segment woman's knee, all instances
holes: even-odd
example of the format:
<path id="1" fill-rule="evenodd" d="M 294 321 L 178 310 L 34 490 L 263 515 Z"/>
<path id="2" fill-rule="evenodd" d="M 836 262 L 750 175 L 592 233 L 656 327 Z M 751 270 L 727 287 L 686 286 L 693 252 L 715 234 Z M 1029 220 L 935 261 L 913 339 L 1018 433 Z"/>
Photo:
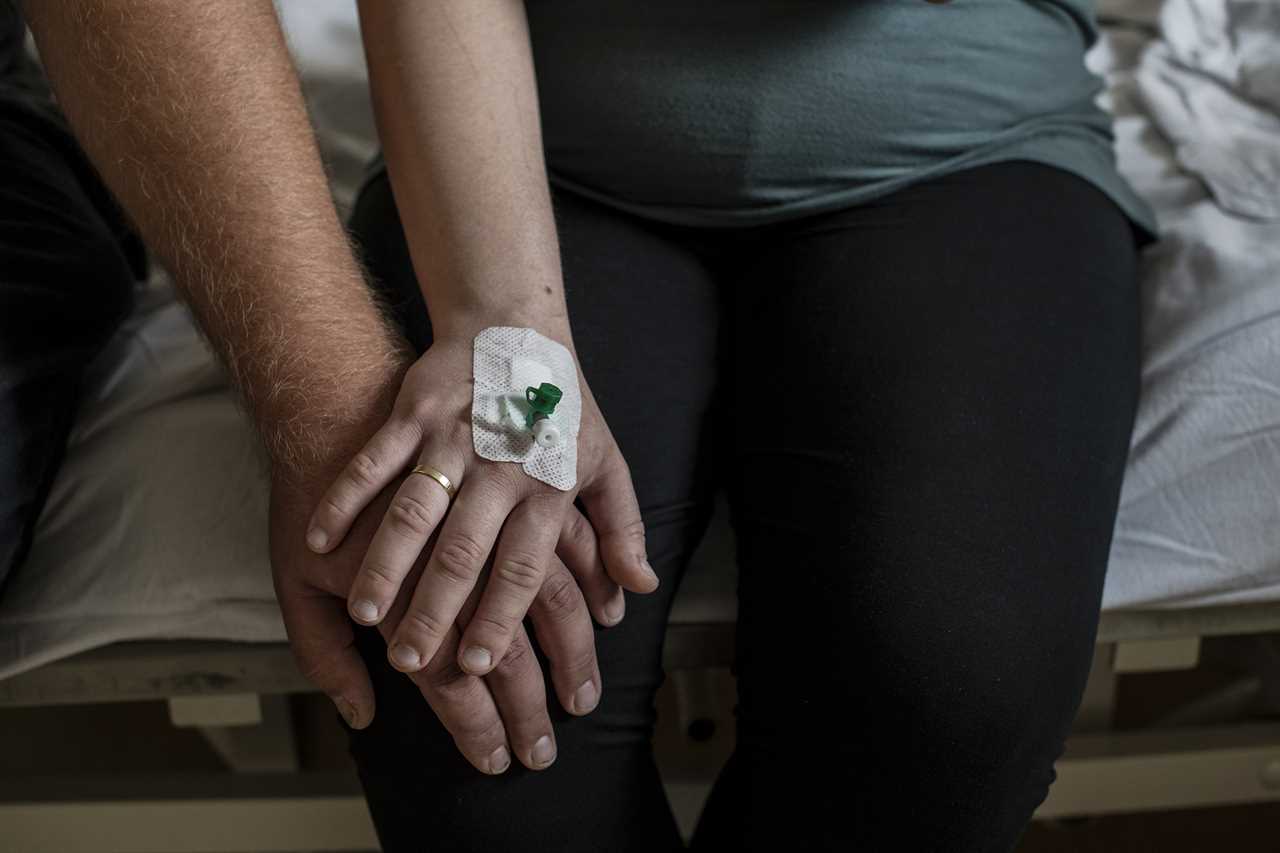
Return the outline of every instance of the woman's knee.
<path id="1" fill-rule="evenodd" d="M 843 844 L 864 843 L 873 850 L 891 836 L 907 850 L 1007 851 L 1046 795 L 1088 673 L 1093 641 L 1085 624 L 1067 638 L 1048 631 L 1038 637 L 1026 620 L 1011 618 L 1016 625 L 957 619 L 937 623 L 904 615 L 913 628 L 888 631 L 850 627 L 847 641 L 832 646 L 822 665 L 801 675 L 740 665 L 739 749 L 751 779 L 748 785 L 762 799 L 793 796 L 796 808 L 826 822 L 838 819 Z M 771 818 L 764 816 L 758 831 L 767 833 Z"/>

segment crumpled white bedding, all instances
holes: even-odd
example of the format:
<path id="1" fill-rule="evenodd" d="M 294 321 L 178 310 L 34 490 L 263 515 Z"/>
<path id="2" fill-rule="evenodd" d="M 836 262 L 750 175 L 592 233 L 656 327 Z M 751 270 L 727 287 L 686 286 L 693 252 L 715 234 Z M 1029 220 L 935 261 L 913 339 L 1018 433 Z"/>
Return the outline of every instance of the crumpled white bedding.
<path id="1" fill-rule="evenodd" d="M 1162 9 L 1159 0 L 1115 0 L 1100 3 L 1106 35 L 1089 60 L 1109 81 L 1105 99 L 1116 114 L 1120 168 L 1158 213 L 1164 241 L 1149 251 L 1143 270 L 1144 384 L 1104 596 L 1106 608 L 1181 607 L 1280 600 L 1280 222 L 1230 200 L 1250 199 L 1251 184 L 1231 180 L 1238 138 L 1228 123 L 1250 113 L 1215 106 L 1234 97 L 1272 122 L 1280 111 L 1280 31 L 1257 26 L 1267 1 L 1171 0 Z M 272 590 L 266 551 L 264 467 L 256 441 L 227 391 L 224 377 L 159 275 L 146 286 L 134 315 L 97 363 L 66 460 L 39 526 L 34 551 L 0 601 L 0 678 L 83 650 L 126 639 L 191 638 L 266 641 L 285 638 Z M 281 5 L 340 207 L 348 206 L 375 143 L 354 14 L 350 0 L 285 0 Z M 724 600 L 712 613 L 731 607 L 732 583 L 725 583 Z M 1161 46 L 1160 25 L 1175 38 Z M 690 587 L 716 588 L 700 577 Z M 1214 25 L 1188 27 L 1194 18 Z"/>
<path id="2" fill-rule="evenodd" d="M 1218 205 L 1226 211 L 1244 217 L 1273 220 L 1280 216 L 1280 43 L 1280 5 L 1272 0 L 1167 0 L 1160 19 L 1163 38 L 1144 50 L 1136 77 L 1138 91 L 1160 132 L 1172 143 L 1178 164 L 1204 181 Z"/>
<path id="3" fill-rule="evenodd" d="M 1121 170 L 1156 210 L 1163 239 L 1145 256 L 1143 272 L 1144 349 L 1143 390 L 1123 489 L 1104 598 L 1106 608 L 1202 606 L 1280 600 L 1280 220 L 1254 204 L 1256 185 L 1236 181 L 1239 139 L 1253 140 L 1254 121 L 1277 122 L 1280 110 L 1280 7 L 1269 0 L 1130 0 L 1101 4 L 1103 14 L 1115 22 L 1090 58 L 1107 75 L 1107 99 L 1116 119 L 1117 149 Z M 1280 151 L 1274 143 L 1249 147 L 1254 176 L 1271 175 L 1273 198 L 1280 169 Z M 1209 102 L 1222 109 L 1198 109 Z"/>

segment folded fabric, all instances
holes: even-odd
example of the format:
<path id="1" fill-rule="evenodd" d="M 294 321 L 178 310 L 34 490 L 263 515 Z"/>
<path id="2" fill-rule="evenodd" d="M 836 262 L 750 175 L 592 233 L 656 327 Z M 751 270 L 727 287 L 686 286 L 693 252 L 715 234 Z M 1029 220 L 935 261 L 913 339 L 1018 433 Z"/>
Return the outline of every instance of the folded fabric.
<path id="1" fill-rule="evenodd" d="M 1255 219 L 1280 219 L 1280 52 L 1275 49 L 1280 27 L 1280 5 L 1272 0 L 1167 0 L 1159 19 L 1163 38 L 1152 43 L 1144 53 L 1136 78 L 1139 92 L 1159 129 L 1172 142 L 1179 165 L 1202 178 L 1217 203 L 1228 213 Z"/>

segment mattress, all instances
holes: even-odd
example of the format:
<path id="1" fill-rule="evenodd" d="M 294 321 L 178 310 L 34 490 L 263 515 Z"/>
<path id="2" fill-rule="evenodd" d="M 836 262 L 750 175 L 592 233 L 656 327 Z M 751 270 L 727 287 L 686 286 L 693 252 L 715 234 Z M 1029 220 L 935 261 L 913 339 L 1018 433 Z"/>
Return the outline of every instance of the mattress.
<path id="1" fill-rule="evenodd" d="M 1117 117 L 1117 152 L 1122 171 L 1158 213 L 1163 239 L 1143 257 L 1143 389 L 1110 557 L 1103 609 L 1186 609 L 1280 601 L 1280 220 L 1239 215 L 1213 181 L 1188 166 L 1187 145 L 1158 120 L 1148 59 L 1175 21 L 1158 1 L 1103 2 L 1104 37 L 1088 60 L 1108 81 L 1103 99 Z M 220 370 L 161 270 L 140 291 L 135 312 L 92 367 L 86 398 L 27 563 L 16 572 L 0 605 L 0 678 L 113 641 L 138 639 L 212 639 L 268 642 L 286 638 L 273 595 L 266 544 L 266 479 L 263 455 Z M 375 142 L 353 5 L 345 0 L 284 0 L 280 5 L 340 209 L 349 207 Z M 730 620 L 734 612 L 731 541 L 721 516 L 699 553 L 677 602 L 676 621 Z M 1196 12 L 1197 0 L 1176 3 Z"/>

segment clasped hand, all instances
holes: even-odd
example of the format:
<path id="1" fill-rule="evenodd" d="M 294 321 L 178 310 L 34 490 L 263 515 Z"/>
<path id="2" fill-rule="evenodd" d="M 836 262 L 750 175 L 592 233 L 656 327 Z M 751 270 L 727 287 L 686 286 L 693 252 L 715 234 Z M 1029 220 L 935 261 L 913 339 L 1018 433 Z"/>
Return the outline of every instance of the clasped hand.
<path id="1" fill-rule="evenodd" d="M 390 665 L 413 678 L 465 756 L 483 772 L 502 772 L 508 744 L 525 765 L 538 769 L 554 760 L 554 739 L 546 709 L 542 675 L 522 623 L 528 613 L 538 642 L 550 661 L 552 682 L 562 706 L 572 714 L 589 713 L 603 692 L 587 608 L 601 625 L 615 625 L 624 615 L 623 591 L 652 592 L 659 583 L 646 558 L 643 526 L 628 469 L 581 375 L 583 405 L 578 440 L 578 489 L 565 493 L 527 476 L 516 463 L 486 461 L 474 453 L 470 426 L 472 340 L 439 338 L 407 372 L 390 417 L 349 461 L 316 504 L 307 526 L 306 543 L 318 558 L 272 561 L 293 565 L 301 588 L 344 596 L 351 620 L 377 626 L 387 640 Z M 316 673 L 294 636 L 313 635 L 320 622 L 298 618 L 284 599 L 293 588 L 277 567 L 277 588 L 298 659 L 333 697 L 333 673 Z M 427 476 L 406 474 L 418 463 L 443 472 L 458 488 L 453 501 L 441 484 Z M 355 576 L 334 567 L 331 560 L 351 562 L 363 545 Z M 334 696 L 344 714 L 351 698 Z"/>

